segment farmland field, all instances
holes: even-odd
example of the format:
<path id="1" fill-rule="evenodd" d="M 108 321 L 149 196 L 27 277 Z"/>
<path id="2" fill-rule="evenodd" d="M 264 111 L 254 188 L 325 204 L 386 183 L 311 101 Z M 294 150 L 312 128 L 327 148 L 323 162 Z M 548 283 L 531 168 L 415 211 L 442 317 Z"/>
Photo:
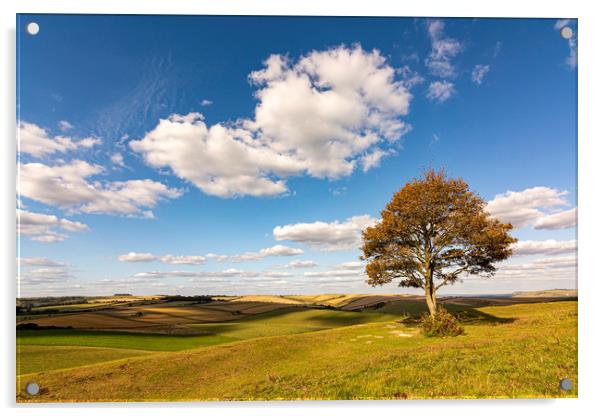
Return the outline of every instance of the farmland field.
<path id="1" fill-rule="evenodd" d="M 441 299 L 446 308 L 460 317 L 466 334 L 451 338 L 429 338 L 420 333 L 415 318 L 425 311 L 424 300 L 416 296 L 366 295 L 274 296 L 223 297 L 208 303 L 166 302 L 158 298 L 144 304 L 116 302 L 101 310 L 77 312 L 72 308 L 47 308 L 55 311 L 47 316 L 43 310 L 18 317 L 17 344 L 17 401 L 166 401 L 340 399 L 411 399 L 436 398 L 577 397 L 577 304 L 575 296 L 527 296 L 515 297 L 458 297 Z M 24 383 L 36 381 L 42 389 L 38 396 L 23 394 Z M 573 391 L 560 391 L 558 383 L 561 378 L 570 378 L 574 384 Z"/>

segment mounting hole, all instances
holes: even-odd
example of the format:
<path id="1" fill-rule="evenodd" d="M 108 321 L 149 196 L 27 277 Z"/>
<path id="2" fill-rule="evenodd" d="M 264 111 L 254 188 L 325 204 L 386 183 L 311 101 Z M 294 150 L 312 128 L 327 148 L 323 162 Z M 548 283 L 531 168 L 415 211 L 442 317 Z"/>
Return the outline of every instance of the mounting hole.
<path id="1" fill-rule="evenodd" d="M 560 382 L 560 389 L 566 391 L 572 390 L 573 386 L 573 384 L 571 380 L 569 379 L 562 379 Z"/>
<path id="2" fill-rule="evenodd" d="M 570 40 L 573 36 L 573 30 L 568 26 L 564 26 L 560 31 L 561 37 L 568 40 L 569 38 Z"/>
<path id="3" fill-rule="evenodd" d="M 33 36 L 38 34 L 40 29 L 39 25 L 35 22 L 31 22 L 27 24 L 26 29 L 27 33 Z"/>
<path id="4" fill-rule="evenodd" d="M 33 382 L 26 384 L 25 390 L 28 395 L 36 395 L 39 393 L 40 389 L 38 384 L 34 382 Z"/>

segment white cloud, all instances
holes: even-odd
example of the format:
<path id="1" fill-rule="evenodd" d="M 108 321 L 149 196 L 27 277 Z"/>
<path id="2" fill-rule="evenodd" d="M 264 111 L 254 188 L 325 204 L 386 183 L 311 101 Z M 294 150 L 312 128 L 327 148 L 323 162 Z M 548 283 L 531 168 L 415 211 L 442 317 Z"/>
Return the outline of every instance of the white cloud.
<path id="1" fill-rule="evenodd" d="M 571 279 L 576 279 L 576 269 L 577 263 L 576 256 L 570 256 L 558 257 L 559 256 L 536 260 L 531 262 L 518 264 L 505 264 L 501 266 L 495 276 L 501 278 L 540 280 Z"/>
<path id="2" fill-rule="evenodd" d="M 351 270 L 363 270 L 365 266 L 364 262 L 358 261 L 354 261 L 350 262 L 346 262 L 341 264 L 337 266 L 338 269 Z"/>
<path id="3" fill-rule="evenodd" d="M 18 284 L 27 286 L 34 285 L 45 285 L 64 282 L 66 280 L 73 279 L 74 277 L 69 271 L 68 269 L 60 267 L 49 267 L 45 268 L 32 269 L 18 277 Z"/>
<path id="4" fill-rule="evenodd" d="M 450 98 L 455 92 L 454 83 L 447 81 L 435 81 L 430 83 L 428 90 L 426 95 L 428 99 L 432 101 L 436 101 L 440 103 L 444 102 Z"/>
<path id="5" fill-rule="evenodd" d="M 218 277 L 216 278 L 225 277 L 223 278 L 232 277 L 255 277 L 260 276 L 260 272 L 247 271 L 234 268 L 230 268 L 222 271 L 200 271 L 196 272 L 190 271 L 159 271 L 143 272 L 135 274 L 134 277 L 143 279 L 150 278 L 164 278 L 173 277 L 202 278 L 209 277 L 207 278 Z"/>
<path id="6" fill-rule="evenodd" d="M 327 271 L 309 272 L 305 272 L 303 276 L 310 277 L 338 277 L 359 276 L 363 274 L 355 270 L 329 270 Z"/>
<path id="7" fill-rule="evenodd" d="M 569 55 L 566 59 L 565 61 L 568 66 L 573 69 L 577 66 L 578 59 L 577 44 L 577 39 L 576 34 L 568 40 L 569 51 Z"/>
<path id="8" fill-rule="evenodd" d="M 189 265 L 197 265 L 205 263 L 205 257 L 201 256 L 176 256 L 170 255 L 158 256 L 151 253 L 146 253 L 130 252 L 126 254 L 118 256 L 118 260 L 124 262 L 152 262 L 159 261 L 166 264 Z"/>
<path id="9" fill-rule="evenodd" d="M 29 236 L 34 241 L 45 243 L 52 243 L 66 240 L 69 236 L 54 231 L 57 229 L 61 229 L 65 231 L 75 232 L 79 232 L 88 230 L 88 226 L 80 222 L 69 220 L 52 215 L 31 212 L 21 209 L 16 209 L 17 227 L 17 232 L 21 235 Z"/>
<path id="10" fill-rule="evenodd" d="M 548 230 L 571 228 L 577 225 L 577 208 L 573 208 L 568 210 L 567 210 L 541 217 L 536 220 L 533 227 L 535 229 L 550 229 Z"/>
<path id="11" fill-rule="evenodd" d="M 61 120 L 58 124 L 60 130 L 64 132 L 65 131 L 72 129 L 74 127 L 72 124 L 65 120 Z"/>
<path id="12" fill-rule="evenodd" d="M 168 264 L 185 265 L 197 265 L 205 263 L 205 257 L 201 256 L 181 256 L 165 255 L 160 258 L 160 262 Z"/>
<path id="13" fill-rule="evenodd" d="M 458 40 L 448 37 L 444 33 L 444 29 L 445 25 L 443 21 L 439 20 L 429 20 L 427 23 L 428 34 L 431 42 L 431 51 L 429 55 L 425 60 L 425 64 L 433 75 L 443 78 L 448 78 L 456 75 L 456 70 L 451 60 L 462 51 L 462 45 Z"/>
<path id="14" fill-rule="evenodd" d="M 103 168 L 98 165 L 93 165 L 81 160 L 75 160 L 68 163 L 51 166 L 40 163 L 18 164 L 20 180 L 18 192 L 25 197 L 72 212 L 115 214 L 144 217 L 152 217 L 152 212 L 141 210 L 145 208 L 153 208 L 162 198 L 176 198 L 181 195 L 181 191 L 169 188 L 163 184 L 147 179 L 112 182 L 88 181 L 87 178 L 102 174 Z"/>
<path id="15" fill-rule="evenodd" d="M 404 65 L 403 67 L 396 69 L 396 72 L 402 77 L 402 81 L 408 90 L 424 82 L 425 78 L 423 77 L 417 72 L 411 69 L 408 65 Z"/>
<path id="16" fill-rule="evenodd" d="M 270 278 L 279 278 L 288 277 L 292 276 L 292 274 L 288 272 L 274 271 L 270 271 L 262 273 L 262 277 L 263 276 Z"/>
<path id="17" fill-rule="evenodd" d="M 71 138 L 63 136 L 58 136 L 50 137 L 48 131 L 32 123 L 24 122 L 20 122 L 18 126 L 18 131 L 17 138 L 19 142 L 19 151 L 36 157 L 40 157 L 57 152 L 64 153 L 75 150 L 79 148 L 90 148 L 100 143 L 100 139 L 89 137 L 76 141 Z"/>
<path id="18" fill-rule="evenodd" d="M 116 154 L 111 155 L 110 159 L 113 164 L 120 167 L 125 167 L 124 159 L 122 154 L 120 153 L 114 153 Z"/>
<path id="19" fill-rule="evenodd" d="M 358 46 L 351 48 L 342 46 L 324 51 L 314 51 L 294 62 L 280 55 L 272 55 L 264 62 L 264 69 L 250 73 L 249 79 L 258 87 L 255 95 L 258 100 L 253 119 L 240 120 L 235 124 L 218 124 L 207 126 L 201 114 L 173 115 L 163 120 L 141 139 L 130 142 L 130 147 L 142 155 L 147 164 L 156 168 L 169 167 L 175 175 L 192 183 L 205 193 L 222 197 L 279 195 L 287 191 L 285 180 L 288 176 L 305 174 L 318 178 L 335 179 L 352 174 L 360 158 L 384 146 L 390 146 L 409 130 L 409 126 L 399 119 L 408 113 L 411 96 L 403 82 L 395 80 L 395 71 L 378 51 L 366 52 Z"/>
<path id="20" fill-rule="evenodd" d="M 47 267 L 45 268 L 52 267 L 62 267 L 66 266 L 65 263 L 59 262 L 49 259 L 45 258 L 33 257 L 25 257 L 23 258 L 18 258 L 18 262 L 23 266 L 32 266 Z"/>
<path id="21" fill-rule="evenodd" d="M 515 255 L 554 255 L 572 253 L 576 253 L 577 247 L 577 240 L 559 241 L 551 239 L 549 240 L 538 241 L 528 240 L 523 240 L 519 241 L 513 245 L 513 250 Z"/>
<path id="22" fill-rule="evenodd" d="M 217 255 L 213 253 L 208 254 L 207 257 L 222 262 L 239 262 L 259 260 L 266 257 L 284 257 L 300 255 L 305 252 L 299 248 L 294 248 L 282 245 L 275 245 L 271 247 L 262 249 L 257 252 L 246 252 L 241 254 L 227 255 Z"/>
<path id="23" fill-rule="evenodd" d="M 471 76 L 471 78 L 472 82 L 478 85 L 481 85 L 485 76 L 489 71 L 490 70 L 490 66 L 489 65 L 485 65 L 477 64 L 473 69 Z"/>
<path id="24" fill-rule="evenodd" d="M 293 248 L 282 245 L 274 245 L 274 246 L 260 250 L 259 254 L 263 257 L 270 256 L 291 256 L 303 254 L 305 252 L 301 249 L 297 248 Z"/>
<path id="25" fill-rule="evenodd" d="M 222 255 L 214 253 L 209 253 L 205 256 L 207 259 L 214 260 L 219 262 L 223 262 L 227 261 L 229 256 L 225 255 Z"/>
<path id="26" fill-rule="evenodd" d="M 366 228 L 375 224 L 376 220 L 368 215 L 361 215 L 352 217 L 343 222 L 336 221 L 329 223 L 318 221 L 311 223 L 300 223 L 278 226 L 273 229 L 273 235 L 277 241 L 288 240 L 308 244 L 313 247 L 326 251 L 353 249 L 359 248 L 361 244 L 361 232 Z"/>
<path id="27" fill-rule="evenodd" d="M 201 106 L 209 106 L 213 104 L 213 101 L 207 99 L 203 99 L 201 102 Z"/>
<path id="28" fill-rule="evenodd" d="M 309 268 L 316 267 L 317 263 L 311 260 L 294 260 L 280 267 L 287 268 Z"/>
<path id="29" fill-rule="evenodd" d="M 558 207 L 570 205 L 566 198 L 569 192 L 547 187 L 540 186 L 526 189 L 520 192 L 508 191 L 506 193 L 496 195 L 493 200 L 489 201 L 487 205 L 487 209 L 489 213 L 504 222 L 511 222 L 515 228 L 521 228 L 527 226 L 533 226 L 537 225 L 537 229 L 543 229 L 566 228 L 571 226 L 570 218 L 573 214 L 550 212 L 552 210 L 557 210 Z"/>
<path id="30" fill-rule="evenodd" d="M 144 253 L 130 252 L 123 255 L 118 256 L 118 260 L 122 262 L 152 262 L 157 260 L 157 256 L 150 253 Z"/>
<path id="31" fill-rule="evenodd" d="M 118 261 L 129 262 L 150 262 L 159 261 L 167 264 L 194 265 L 203 264 L 208 259 L 214 260 L 220 262 L 235 262 L 254 261 L 269 257 L 284 257 L 300 255 L 305 252 L 299 248 L 294 248 L 282 245 L 274 245 L 274 246 L 262 249 L 256 252 L 246 252 L 241 254 L 227 255 L 222 255 L 210 253 L 205 256 L 175 256 L 170 254 L 161 256 L 150 253 L 143 253 L 131 252 L 118 257 Z"/>
<path id="32" fill-rule="evenodd" d="M 375 149 L 375 150 L 361 157 L 361 161 L 362 167 L 363 172 L 366 172 L 372 168 L 380 166 L 380 162 L 382 158 L 391 153 L 380 149 Z"/>

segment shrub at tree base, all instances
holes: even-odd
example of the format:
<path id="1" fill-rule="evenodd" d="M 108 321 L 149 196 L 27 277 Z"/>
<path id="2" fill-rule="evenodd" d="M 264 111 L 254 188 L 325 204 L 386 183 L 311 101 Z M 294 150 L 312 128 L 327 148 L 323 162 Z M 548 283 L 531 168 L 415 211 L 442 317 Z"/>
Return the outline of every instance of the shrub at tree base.
<path id="1" fill-rule="evenodd" d="M 436 336 L 440 337 L 449 336 L 455 336 L 463 334 L 464 330 L 460 325 L 458 320 L 451 314 L 447 310 L 440 308 L 435 315 L 425 314 L 421 318 L 420 323 L 423 332 L 425 336 L 432 337 Z"/>

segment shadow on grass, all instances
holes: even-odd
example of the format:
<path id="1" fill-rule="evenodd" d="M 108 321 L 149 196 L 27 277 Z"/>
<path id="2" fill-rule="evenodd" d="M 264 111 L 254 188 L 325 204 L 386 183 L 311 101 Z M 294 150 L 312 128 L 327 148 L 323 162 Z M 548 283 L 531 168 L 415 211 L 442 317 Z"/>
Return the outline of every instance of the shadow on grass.
<path id="1" fill-rule="evenodd" d="M 428 307 L 424 301 L 407 300 L 402 300 L 387 303 L 383 306 L 369 309 L 364 312 L 395 314 L 402 316 L 401 321 L 405 323 L 412 324 L 418 323 L 422 315 L 428 313 Z M 504 318 L 495 316 L 478 310 L 476 306 L 451 304 L 441 303 L 440 306 L 444 308 L 458 318 L 459 321 L 464 324 L 502 324 L 514 322 L 516 318 Z"/>

